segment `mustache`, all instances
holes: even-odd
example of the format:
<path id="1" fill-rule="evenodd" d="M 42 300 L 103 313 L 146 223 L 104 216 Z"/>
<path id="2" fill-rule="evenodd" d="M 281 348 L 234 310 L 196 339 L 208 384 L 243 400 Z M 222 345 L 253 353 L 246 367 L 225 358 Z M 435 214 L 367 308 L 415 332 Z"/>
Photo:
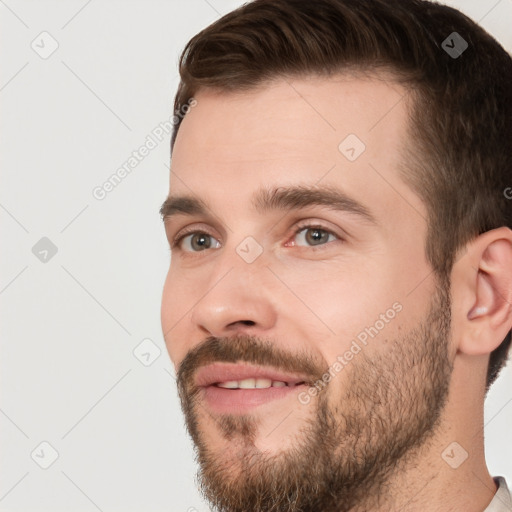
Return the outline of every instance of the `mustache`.
<path id="1" fill-rule="evenodd" d="M 210 336 L 188 352 L 179 367 L 176 379 L 181 396 L 191 395 L 198 391 L 195 387 L 194 382 L 195 373 L 199 368 L 216 362 L 237 363 L 245 363 L 262 366 L 270 366 L 278 370 L 310 376 L 312 383 L 321 378 L 329 364 L 322 358 L 316 358 L 304 351 L 293 353 L 279 347 L 276 342 L 269 339 L 261 339 L 257 337 L 243 334 L 238 334 L 232 337 L 218 337 Z"/>

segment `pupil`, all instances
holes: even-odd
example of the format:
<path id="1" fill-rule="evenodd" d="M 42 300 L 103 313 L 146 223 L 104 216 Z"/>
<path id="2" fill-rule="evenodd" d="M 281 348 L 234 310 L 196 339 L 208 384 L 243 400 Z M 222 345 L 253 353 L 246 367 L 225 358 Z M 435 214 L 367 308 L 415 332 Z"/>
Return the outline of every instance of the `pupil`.
<path id="1" fill-rule="evenodd" d="M 203 234 L 199 234 L 192 238 L 192 245 L 196 248 L 204 249 L 205 248 L 209 248 L 210 244 L 209 240 L 208 235 Z"/>
<path id="2" fill-rule="evenodd" d="M 307 241 L 314 243 L 312 244 L 318 244 L 318 242 L 322 242 L 322 239 L 325 238 L 326 233 L 324 232 L 320 229 L 312 229 L 308 232 L 313 234 L 309 236 L 310 240 Z"/>

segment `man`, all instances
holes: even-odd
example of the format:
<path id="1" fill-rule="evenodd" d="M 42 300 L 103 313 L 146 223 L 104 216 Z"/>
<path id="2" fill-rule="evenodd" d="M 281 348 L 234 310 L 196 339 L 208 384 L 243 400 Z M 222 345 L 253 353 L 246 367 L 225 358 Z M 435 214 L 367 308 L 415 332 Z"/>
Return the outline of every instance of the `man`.
<path id="1" fill-rule="evenodd" d="M 512 500 L 504 477 L 491 477 L 484 462 L 483 405 L 486 393 L 507 360 L 512 322 L 512 175 L 512 60 L 494 39 L 457 10 L 421 0 L 256 0 L 226 15 L 195 36 L 186 47 L 180 62 L 181 83 L 175 99 L 176 125 L 172 140 L 171 192 L 161 208 L 172 256 L 162 300 L 162 325 L 169 354 L 177 370 L 178 387 L 187 425 L 197 449 L 201 488 L 214 509 L 224 511 L 439 511 L 492 512 L 512 510 Z"/>

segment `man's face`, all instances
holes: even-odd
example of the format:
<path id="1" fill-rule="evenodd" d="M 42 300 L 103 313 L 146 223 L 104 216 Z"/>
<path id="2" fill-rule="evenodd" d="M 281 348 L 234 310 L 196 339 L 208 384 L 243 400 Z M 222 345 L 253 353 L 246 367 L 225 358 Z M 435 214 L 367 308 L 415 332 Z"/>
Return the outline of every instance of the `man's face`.
<path id="1" fill-rule="evenodd" d="M 162 325 L 169 354 L 178 372 L 178 383 L 187 425 L 198 450 L 203 490 L 223 510 L 326 510 L 348 510 L 374 495 L 403 455 L 416 449 L 433 433 L 448 391 L 452 353 L 449 343 L 449 297 L 445 286 L 439 287 L 424 252 L 427 213 L 424 204 L 399 177 L 403 146 L 408 143 L 405 90 L 387 81 L 339 77 L 279 81 L 255 91 L 233 94 L 200 91 L 180 128 L 172 159 L 170 195 L 196 197 L 203 205 L 202 211 L 185 202 L 177 203 L 165 222 L 169 241 L 186 234 L 172 250 L 171 264 L 163 292 Z M 312 195 L 308 191 L 339 193 L 339 198 Z"/>

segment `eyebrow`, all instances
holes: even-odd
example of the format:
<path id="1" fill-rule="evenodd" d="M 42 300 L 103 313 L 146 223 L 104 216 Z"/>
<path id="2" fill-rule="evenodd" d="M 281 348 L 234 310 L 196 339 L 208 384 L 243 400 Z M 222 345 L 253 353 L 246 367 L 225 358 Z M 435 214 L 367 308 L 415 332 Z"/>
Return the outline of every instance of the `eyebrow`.
<path id="1" fill-rule="evenodd" d="M 368 208 L 336 187 L 327 185 L 310 187 L 312 186 L 299 186 L 279 187 L 270 189 L 266 188 L 259 189 L 252 196 L 251 204 L 256 211 L 261 214 L 270 211 L 294 211 L 313 206 L 324 206 L 332 210 L 345 212 L 355 215 L 372 224 L 377 225 L 377 221 Z M 160 214 L 164 221 L 176 215 L 207 215 L 211 210 L 203 200 L 191 195 L 175 196 L 171 195 L 165 200 L 160 209 Z"/>

